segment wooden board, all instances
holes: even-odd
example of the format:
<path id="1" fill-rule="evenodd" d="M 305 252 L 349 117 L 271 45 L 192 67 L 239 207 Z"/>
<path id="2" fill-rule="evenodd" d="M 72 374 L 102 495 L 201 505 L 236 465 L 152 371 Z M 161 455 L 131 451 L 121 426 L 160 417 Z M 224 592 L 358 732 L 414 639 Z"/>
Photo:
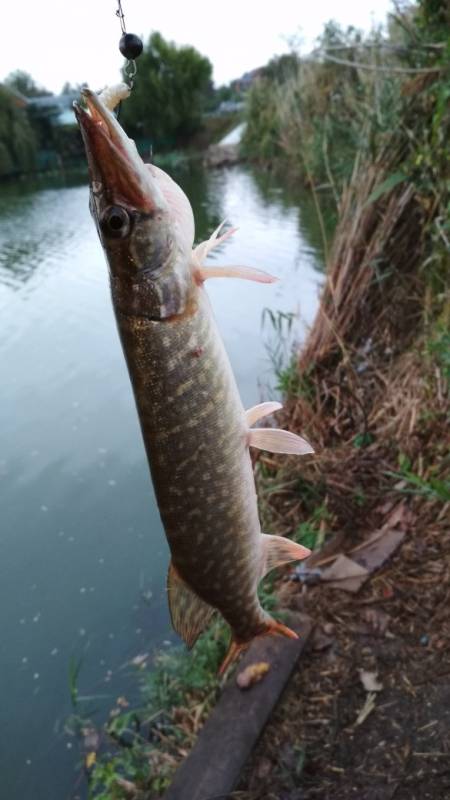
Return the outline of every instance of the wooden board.
<path id="1" fill-rule="evenodd" d="M 225 800 L 236 784 L 240 774 L 299 658 L 311 629 L 311 620 L 303 615 L 290 615 L 288 623 L 301 637 L 296 641 L 277 636 L 264 637 L 254 642 L 242 659 L 238 668 L 239 672 L 253 662 L 266 661 L 271 664 L 270 670 L 261 682 L 244 691 L 237 687 L 234 674 L 228 681 L 216 705 L 201 731 L 193 749 L 178 769 L 172 783 L 164 796 L 165 800 Z"/>

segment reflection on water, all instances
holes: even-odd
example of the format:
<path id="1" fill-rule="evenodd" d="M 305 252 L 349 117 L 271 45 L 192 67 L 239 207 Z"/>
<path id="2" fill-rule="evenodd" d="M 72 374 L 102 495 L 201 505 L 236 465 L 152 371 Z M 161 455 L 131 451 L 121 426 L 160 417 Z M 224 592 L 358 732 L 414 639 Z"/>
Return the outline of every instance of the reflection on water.
<path id="1" fill-rule="evenodd" d="M 0 192 L 0 371 L 2 386 L 0 409 L 0 471 L 1 493 L 0 547 L 0 655 L 3 694 L 0 709 L 2 791 L 9 800 L 59 800 L 72 794 L 77 756 L 62 732 L 69 710 L 69 664 L 80 662 L 79 693 L 97 697 L 91 704 L 104 713 L 121 693 L 133 699 L 136 687 L 127 665 L 133 656 L 172 644 L 176 638 L 170 631 L 164 585 L 169 554 L 153 496 L 130 387 L 112 313 L 104 258 L 88 210 L 88 189 L 84 186 L 33 190 L 9 186 Z M 208 288 L 245 404 L 250 405 L 261 400 L 257 381 L 269 382 L 269 367 L 261 335 L 261 317 L 264 307 L 299 313 L 298 336 L 314 315 L 319 280 L 318 231 L 304 222 L 311 216 L 309 202 L 288 193 L 275 179 L 241 167 L 213 172 L 185 168 L 178 177 L 194 206 L 198 240 L 205 239 L 224 217 L 240 229 L 214 256 L 218 263 L 249 264 L 279 275 L 280 282 L 271 286 L 228 280 L 210 281 Z"/>

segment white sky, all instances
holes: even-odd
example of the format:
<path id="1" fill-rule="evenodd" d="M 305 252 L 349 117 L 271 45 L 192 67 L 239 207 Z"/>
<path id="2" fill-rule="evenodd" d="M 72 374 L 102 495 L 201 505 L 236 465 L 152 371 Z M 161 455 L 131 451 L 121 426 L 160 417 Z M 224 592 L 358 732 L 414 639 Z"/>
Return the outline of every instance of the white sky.
<path id="1" fill-rule="evenodd" d="M 333 18 L 344 26 L 351 25 L 368 30 L 373 23 L 384 22 L 391 5 L 390 0 L 315 0 L 273 0 L 269 3 L 245 0 L 151 0 L 122 0 L 127 30 L 147 37 L 154 30 L 159 30 L 163 36 L 180 44 L 191 44 L 212 61 L 215 84 L 226 83 L 252 68 L 263 65 L 275 54 L 285 52 L 289 49 L 286 39 L 300 33 L 303 43 L 303 51 L 310 49 L 326 21 Z M 38 83 L 57 93 L 66 80 L 75 83 L 86 81 L 94 90 L 116 82 L 123 62 L 117 46 L 120 35 L 120 24 L 115 15 L 117 0 L 9 0 L 2 11 L 2 44 L 0 48 L 0 81 L 12 70 L 20 68 L 30 73 Z"/>

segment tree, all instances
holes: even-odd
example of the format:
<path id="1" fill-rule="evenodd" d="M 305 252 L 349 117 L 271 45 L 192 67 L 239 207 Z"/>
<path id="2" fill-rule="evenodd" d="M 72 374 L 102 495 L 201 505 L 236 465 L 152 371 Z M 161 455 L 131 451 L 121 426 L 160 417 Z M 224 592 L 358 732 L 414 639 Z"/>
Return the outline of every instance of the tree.
<path id="1" fill-rule="evenodd" d="M 209 60 L 192 47 L 188 46 L 177 47 L 174 43 L 166 41 L 160 33 L 154 32 L 150 37 L 138 63 L 138 72 L 130 98 L 124 103 L 121 120 L 131 135 L 139 137 L 148 136 L 156 146 L 165 149 L 184 144 L 200 126 L 202 114 L 207 103 L 212 71 L 212 67 Z"/>
<path id="2" fill-rule="evenodd" d="M 4 81 L 5 85 L 18 92 L 26 97 L 50 96 L 52 93 L 37 84 L 28 72 L 21 70 L 16 70 L 8 75 Z"/>
<path id="3" fill-rule="evenodd" d="M 61 89 L 61 94 L 79 94 L 83 88 L 86 88 L 88 84 L 85 82 L 73 84 L 69 83 L 71 82 L 66 81 L 63 85 Z"/>
<path id="4" fill-rule="evenodd" d="M 0 177 L 9 175 L 19 172 L 27 171 L 33 168 L 35 160 L 36 143 L 34 134 L 29 122 L 25 111 L 18 106 L 17 100 L 6 87 L 0 86 Z"/>

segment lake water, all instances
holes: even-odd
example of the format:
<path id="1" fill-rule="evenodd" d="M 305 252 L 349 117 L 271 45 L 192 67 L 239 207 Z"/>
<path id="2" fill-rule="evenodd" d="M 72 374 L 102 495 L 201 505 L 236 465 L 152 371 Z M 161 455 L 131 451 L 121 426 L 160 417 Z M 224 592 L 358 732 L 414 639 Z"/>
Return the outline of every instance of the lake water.
<path id="1" fill-rule="evenodd" d="M 136 681 L 128 665 L 137 654 L 172 645 L 176 638 L 170 628 L 164 588 L 168 559 L 168 550 L 151 487 L 132 394 L 114 322 L 103 254 L 88 210 L 88 186 L 42 187 L 0 186 L 0 526 L 0 756 L 1 796 L 13 800 L 60 800 L 74 796 L 81 775 L 77 748 L 64 733 L 64 724 L 71 711 L 69 687 L 69 664 L 80 663 L 79 692 L 97 696 L 98 720 L 110 709 L 119 695 L 136 696 Z M 208 172 L 190 166 L 175 176 L 191 199 L 197 223 L 197 241 L 204 240 L 223 218 L 240 229 L 214 257 L 217 263 L 245 264 L 268 270 L 281 278 L 278 284 L 266 285 L 230 280 L 211 280 L 207 287 L 246 406 L 273 397 L 271 370 L 260 325 L 264 307 L 301 315 L 296 328 L 299 338 L 314 316 L 321 277 L 320 238 L 311 201 L 285 188 L 276 178 L 240 167 Z"/>

